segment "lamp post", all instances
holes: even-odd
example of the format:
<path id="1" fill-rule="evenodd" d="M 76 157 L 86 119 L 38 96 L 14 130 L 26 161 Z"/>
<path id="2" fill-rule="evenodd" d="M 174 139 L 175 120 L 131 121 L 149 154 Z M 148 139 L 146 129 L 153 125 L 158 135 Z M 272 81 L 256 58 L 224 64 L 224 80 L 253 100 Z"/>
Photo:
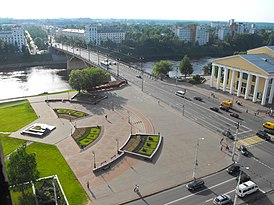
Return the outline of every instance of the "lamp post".
<path id="1" fill-rule="evenodd" d="M 198 165 L 198 156 L 199 142 L 200 140 L 204 140 L 204 138 L 198 138 L 197 140 L 196 149 L 195 158 L 193 172 L 193 179 L 195 179 L 196 168 Z"/>
<path id="2" fill-rule="evenodd" d="M 117 137 L 116 139 L 117 150 L 117 154 L 119 154 L 119 141 Z"/>
<path id="3" fill-rule="evenodd" d="M 178 70 L 178 66 L 176 69 L 176 77 L 175 75 L 176 86 L 177 88 L 177 80 Z"/>
<path id="4" fill-rule="evenodd" d="M 115 59 L 117 60 L 117 76 L 119 76 L 119 72 L 120 60 L 119 58 Z"/>
<path id="5" fill-rule="evenodd" d="M 96 168 L 95 156 L 95 152 L 93 151 L 92 150 L 93 158 L 93 167 Z"/>
<path id="6" fill-rule="evenodd" d="M 236 134 L 234 140 L 233 148 L 232 157 L 232 161 L 236 162 L 235 161 L 234 157 L 235 155 L 236 145 L 238 138 L 238 134 L 240 123 L 241 122 L 236 122 L 238 123 L 234 125 L 236 125 Z"/>
<path id="7" fill-rule="evenodd" d="M 141 81 L 141 90 L 143 93 L 143 77 L 144 73 L 143 68 L 143 62 L 142 62 L 144 58 L 142 57 L 140 57 L 141 71 L 142 75 L 140 76 L 142 76 Z"/>

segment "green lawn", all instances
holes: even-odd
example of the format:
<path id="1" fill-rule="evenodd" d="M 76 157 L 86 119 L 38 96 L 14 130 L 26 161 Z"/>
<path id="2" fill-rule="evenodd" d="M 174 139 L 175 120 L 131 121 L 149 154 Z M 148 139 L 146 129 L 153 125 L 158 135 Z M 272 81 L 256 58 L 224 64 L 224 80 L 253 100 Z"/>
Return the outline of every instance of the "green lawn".
<path id="1" fill-rule="evenodd" d="M 71 205 L 82 205 L 86 204 L 87 196 L 85 192 L 79 182 L 61 154 L 56 146 L 34 142 L 27 147 L 27 152 L 36 154 L 37 165 L 40 173 L 40 177 L 44 177 L 57 174 L 65 193 L 68 200 Z M 11 138 L 6 135 L 1 134 L 0 137 L 5 155 L 13 151 L 19 147 L 25 141 Z M 18 197 L 22 195 L 17 192 L 13 192 L 12 197 L 14 201 L 18 201 Z"/>
<path id="2" fill-rule="evenodd" d="M 0 139 L 2 144 L 4 155 L 5 156 L 9 154 L 13 151 L 17 149 L 19 147 L 25 142 L 26 142 L 25 140 L 14 138 L 8 137 L 8 135 L 4 134 L 0 134 Z"/>
<path id="3" fill-rule="evenodd" d="M 60 152 L 59 151 L 56 146 L 52 145 L 45 144 L 39 143 L 33 143 L 27 147 L 27 152 L 32 153 L 36 153 L 36 157 L 38 169 L 40 173 L 40 177 L 44 177 L 57 174 L 65 193 L 70 205 L 81 205 L 87 203 L 87 196 L 85 192 L 77 179 Z"/>
<path id="4" fill-rule="evenodd" d="M 6 103 L 0 104 L 0 117 L 1 115 L 0 122 L 0 131 L 5 132 L 12 132 L 16 131 L 32 122 L 37 119 L 37 116 L 30 104 L 27 100 L 22 100 L 24 101 L 19 101 L 8 103 Z"/>

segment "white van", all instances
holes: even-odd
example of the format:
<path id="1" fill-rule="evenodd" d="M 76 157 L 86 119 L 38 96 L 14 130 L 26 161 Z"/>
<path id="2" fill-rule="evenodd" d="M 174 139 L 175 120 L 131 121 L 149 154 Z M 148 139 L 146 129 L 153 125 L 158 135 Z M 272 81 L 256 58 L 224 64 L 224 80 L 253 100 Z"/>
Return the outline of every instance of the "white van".
<path id="1" fill-rule="evenodd" d="M 251 194 L 257 191 L 258 190 L 258 186 L 252 181 L 248 181 L 246 182 L 245 182 L 241 184 L 236 188 L 236 192 L 239 197 L 243 197 L 247 195 Z"/>
<path id="2" fill-rule="evenodd" d="M 177 96 L 184 97 L 185 93 L 185 91 L 179 90 L 180 91 L 176 91 L 175 93 Z"/>

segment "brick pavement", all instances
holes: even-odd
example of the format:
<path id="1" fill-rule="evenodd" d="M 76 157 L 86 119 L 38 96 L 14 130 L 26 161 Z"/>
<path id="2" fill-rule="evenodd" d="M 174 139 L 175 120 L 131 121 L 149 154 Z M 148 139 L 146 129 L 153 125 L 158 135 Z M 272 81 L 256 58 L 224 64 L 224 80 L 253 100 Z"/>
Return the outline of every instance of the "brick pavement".
<path id="1" fill-rule="evenodd" d="M 198 177 L 204 176 L 222 169 L 232 163 L 230 158 L 226 153 L 219 151 L 219 144 L 220 136 L 204 128 L 184 117 L 178 112 L 163 103 L 158 104 L 156 99 L 142 92 L 134 86 L 129 86 L 106 94 L 110 97 L 96 105 L 87 105 L 73 104 L 66 102 L 62 102 L 50 103 L 50 107 L 44 101 L 45 97 L 42 96 L 29 99 L 36 112 L 40 117 L 37 121 L 42 122 L 46 122 L 57 127 L 56 130 L 42 140 L 45 143 L 56 144 L 71 168 L 90 198 L 89 204 L 117 204 L 140 197 L 132 191 L 136 183 L 140 186 L 140 191 L 143 196 L 157 192 L 183 183 L 191 180 L 194 160 L 196 142 L 199 137 L 206 138 L 200 143 L 199 154 L 199 165 L 196 171 Z M 153 161 L 149 162 L 126 156 L 121 160 L 112 168 L 96 176 L 92 171 L 94 161 L 92 152 L 95 151 L 95 160 L 97 165 L 105 161 L 109 161 L 117 152 L 117 138 L 120 146 L 125 142 L 131 131 L 131 127 L 128 122 L 129 118 L 133 125 L 132 132 L 139 132 L 156 133 L 160 132 L 164 139 L 162 146 Z M 103 137 L 91 147 L 82 152 L 70 136 L 70 133 L 75 125 L 79 127 L 98 125 L 103 126 L 104 130 Z M 72 122 L 62 119 L 58 119 L 51 109 L 60 107 L 80 110 L 89 113 L 89 116 Z M 59 94 L 55 97 L 61 97 L 66 98 L 67 94 Z M 114 105 L 114 111 L 109 107 L 112 101 Z M 88 189 L 86 185 L 87 180 L 90 184 Z M 108 116 L 106 121 L 105 115 Z"/>

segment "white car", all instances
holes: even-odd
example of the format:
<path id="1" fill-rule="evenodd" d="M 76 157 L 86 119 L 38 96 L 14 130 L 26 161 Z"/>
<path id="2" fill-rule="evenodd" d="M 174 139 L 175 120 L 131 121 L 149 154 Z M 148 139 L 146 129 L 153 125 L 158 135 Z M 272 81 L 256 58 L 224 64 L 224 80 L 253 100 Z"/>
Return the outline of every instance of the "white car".
<path id="1" fill-rule="evenodd" d="M 185 91 L 179 90 L 180 91 L 176 91 L 175 94 L 176 95 L 182 97 L 184 97 L 185 93 Z"/>
<path id="2" fill-rule="evenodd" d="M 225 194 L 221 195 L 220 195 L 216 197 L 213 199 L 213 203 L 219 205 L 227 204 L 231 202 L 231 197 L 229 195 Z"/>

